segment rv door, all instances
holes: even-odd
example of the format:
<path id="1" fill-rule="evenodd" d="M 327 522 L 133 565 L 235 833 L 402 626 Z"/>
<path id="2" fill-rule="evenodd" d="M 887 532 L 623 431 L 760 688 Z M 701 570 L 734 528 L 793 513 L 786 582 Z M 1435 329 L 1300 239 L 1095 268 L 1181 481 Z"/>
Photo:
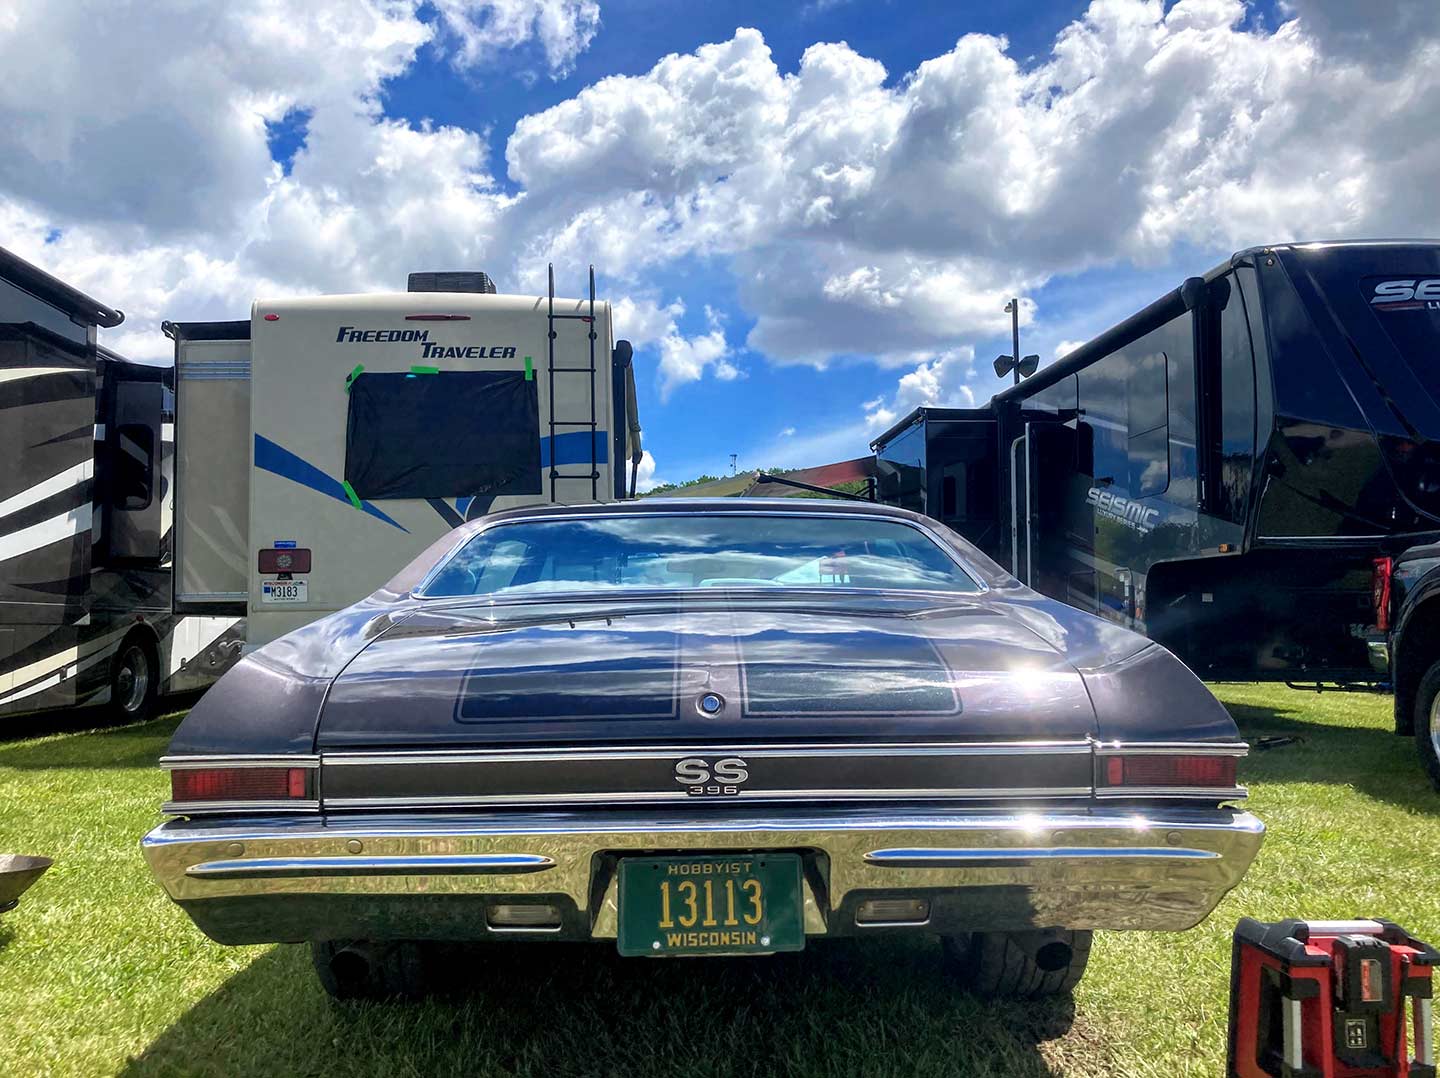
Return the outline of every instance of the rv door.
<path id="1" fill-rule="evenodd" d="M 250 347 L 248 323 L 186 324 L 172 328 L 176 341 L 175 526 L 173 607 L 176 613 L 244 616 L 248 591 L 250 437 Z M 244 339 L 209 339 L 227 327 L 243 327 Z"/>
<path id="2" fill-rule="evenodd" d="M 164 387 L 160 381 L 127 381 L 121 364 L 110 364 L 107 368 L 115 382 L 109 391 L 110 409 L 106 419 L 104 471 L 100 478 L 105 564 L 145 562 L 157 565 L 161 554 L 162 512 L 162 439 Z"/>

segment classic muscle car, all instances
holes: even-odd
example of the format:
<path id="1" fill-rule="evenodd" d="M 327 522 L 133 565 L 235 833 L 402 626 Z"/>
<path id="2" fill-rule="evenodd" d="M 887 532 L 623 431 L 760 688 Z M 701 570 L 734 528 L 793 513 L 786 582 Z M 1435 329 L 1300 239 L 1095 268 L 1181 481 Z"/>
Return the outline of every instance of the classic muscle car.
<path id="1" fill-rule="evenodd" d="M 962 977 L 976 991 L 1030 996 L 1069 990 L 1083 974 L 1093 929 L 1185 930 L 1203 919 L 1244 874 L 1263 838 L 1261 822 L 1238 808 L 1237 761 L 1247 750 L 1227 712 L 1179 660 L 1145 638 L 1032 592 L 935 520 L 869 503 L 764 499 L 531 508 L 501 513 L 459 527 L 370 597 L 253 652 L 221 679 L 182 722 L 161 764 L 171 773 L 170 819 L 142 840 L 158 881 L 209 937 L 222 943 L 310 942 L 322 983 L 336 996 L 412 993 L 439 941 L 603 940 L 634 957 L 791 952 L 823 937 L 937 934 Z"/>

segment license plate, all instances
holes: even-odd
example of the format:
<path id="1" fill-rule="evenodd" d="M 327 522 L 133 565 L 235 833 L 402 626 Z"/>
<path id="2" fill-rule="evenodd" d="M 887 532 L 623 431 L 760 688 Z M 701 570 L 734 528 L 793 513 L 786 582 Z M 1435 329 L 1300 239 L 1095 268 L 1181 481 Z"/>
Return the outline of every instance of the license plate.
<path id="1" fill-rule="evenodd" d="M 623 956 L 799 951 L 804 943 L 800 855 L 767 853 L 623 858 L 619 865 L 618 898 L 618 949 Z"/>
<path id="2" fill-rule="evenodd" d="M 290 581 L 262 581 L 262 602 L 273 603 L 303 603 L 307 601 L 307 585 L 305 580 L 294 580 Z"/>

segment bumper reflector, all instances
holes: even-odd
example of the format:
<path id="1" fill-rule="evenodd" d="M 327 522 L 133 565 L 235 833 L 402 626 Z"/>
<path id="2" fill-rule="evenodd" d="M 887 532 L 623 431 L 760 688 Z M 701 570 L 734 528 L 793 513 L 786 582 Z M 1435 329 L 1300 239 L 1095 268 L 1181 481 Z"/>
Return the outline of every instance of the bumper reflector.
<path id="1" fill-rule="evenodd" d="M 488 925 L 493 928 L 507 928 L 540 930 L 545 929 L 560 929 L 562 921 L 560 912 L 556 907 L 546 904 L 503 904 L 491 906 L 488 912 Z"/>
<path id="2" fill-rule="evenodd" d="M 178 768 L 171 771 L 172 797 L 173 802 L 195 802 L 305 799 L 307 795 L 307 769 L 277 767 L 223 768 Z"/>
<path id="3" fill-rule="evenodd" d="M 856 917 L 856 924 L 923 924 L 929 920 L 930 912 L 930 904 L 928 900 L 905 899 L 871 899 L 860 902 L 857 908 Z"/>

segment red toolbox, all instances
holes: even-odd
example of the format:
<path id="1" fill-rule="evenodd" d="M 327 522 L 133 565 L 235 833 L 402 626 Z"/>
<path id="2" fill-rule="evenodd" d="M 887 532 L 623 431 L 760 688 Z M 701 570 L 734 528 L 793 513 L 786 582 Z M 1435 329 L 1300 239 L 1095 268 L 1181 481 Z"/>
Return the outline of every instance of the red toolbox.
<path id="1" fill-rule="evenodd" d="M 1246 917 L 1239 922 L 1233 939 L 1228 1074 L 1234 1078 L 1436 1078 L 1431 1022 L 1432 968 L 1440 963 L 1440 954 L 1399 927 L 1383 920 L 1259 922 Z"/>

